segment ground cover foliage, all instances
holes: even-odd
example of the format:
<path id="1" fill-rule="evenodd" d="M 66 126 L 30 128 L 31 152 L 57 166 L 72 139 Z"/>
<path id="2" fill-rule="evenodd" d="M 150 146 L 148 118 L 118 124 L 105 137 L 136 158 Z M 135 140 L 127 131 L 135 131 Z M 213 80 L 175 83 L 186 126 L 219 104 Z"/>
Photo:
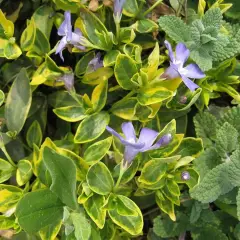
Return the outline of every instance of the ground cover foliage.
<path id="1" fill-rule="evenodd" d="M 240 61 L 240 3 L 236 0 L 151 0 L 147 1 L 141 0 L 30 0 L 14 1 L 0 0 L 0 239 L 39 240 L 115 240 L 146 239 L 150 240 L 173 239 L 185 240 L 240 239 L 240 124 L 240 98 L 239 91 Z"/>

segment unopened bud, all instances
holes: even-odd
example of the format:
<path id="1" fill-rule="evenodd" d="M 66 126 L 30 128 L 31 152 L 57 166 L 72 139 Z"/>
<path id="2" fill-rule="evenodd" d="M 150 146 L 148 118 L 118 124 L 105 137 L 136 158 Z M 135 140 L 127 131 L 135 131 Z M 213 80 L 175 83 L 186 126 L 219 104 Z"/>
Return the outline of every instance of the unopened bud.
<path id="1" fill-rule="evenodd" d="M 181 174 L 181 179 L 185 181 L 189 180 L 191 176 L 190 175 L 188 171 L 183 171 Z"/>

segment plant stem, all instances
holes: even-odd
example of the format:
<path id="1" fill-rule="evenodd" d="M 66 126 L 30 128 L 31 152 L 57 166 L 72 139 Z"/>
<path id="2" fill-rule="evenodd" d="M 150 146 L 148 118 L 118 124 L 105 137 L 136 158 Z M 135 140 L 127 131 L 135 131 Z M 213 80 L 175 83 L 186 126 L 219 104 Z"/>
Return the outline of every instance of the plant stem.
<path id="1" fill-rule="evenodd" d="M 118 190 L 117 189 L 119 186 L 123 175 L 126 170 L 126 169 L 123 165 L 123 161 L 122 161 L 120 166 L 120 170 L 118 179 L 115 185 L 114 190 Z"/>
<path id="2" fill-rule="evenodd" d="M 159 0 L 153 4 L 148 10 L 143 13 L 143 17 L 144 16 L 151 12 L 155 7 L 161 3 L 162 3 L 163 0 Z"/>
<path id="3" fill-rule="evenodd" d="M 118 43 L 119 43 L 120 33 L 120 22 L 119 21 L 115 21 L 116 29 L 116 38 Z"/>
<path id="4" fill-rule="evenodd" d="M 11 158 L 6 149 L 4 145 L 1 149 L 7 158 L 7 159 L 9 162 L 13 167 L 17 167 L 17 166 Z"/>

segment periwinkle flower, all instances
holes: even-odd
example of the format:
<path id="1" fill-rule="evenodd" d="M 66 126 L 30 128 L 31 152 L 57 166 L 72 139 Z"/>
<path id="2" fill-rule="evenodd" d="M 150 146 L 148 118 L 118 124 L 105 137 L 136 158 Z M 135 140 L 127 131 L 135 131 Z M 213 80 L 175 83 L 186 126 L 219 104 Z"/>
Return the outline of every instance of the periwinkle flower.
<path id="1" fill-rule="evenodd" d="M 88 63 L 88 67 L 89 67 L 91 72 L 94 71 L 95 71 L 99 68 L 103 67 L 103 61 L 101 59 L 101 54 L 99 51 L 94 58 Z"/>
<path id="2" fill-rule="evenodd" d="M 74 88 L 74 74 L 72 73 L 66 73 L 62 75 L 58 80 L 59 81 L 63 81 L 66 89 L 68 90 L 68 92 L 72 91 Z"/>
<path id="3" fill-rule="evenodd" d="M 126 0 L 115 0 L 114 3 L 114 15 L 115 19 L 118 19 L 116 20 L 120 21 L 123 9 L 123 6 Z"/>
<path id="4" fill-rule="evenodd" d="M 170 65 L 163 74 L 162 77 L 164 77 L 168 79 L 172 79 L 174 78 L 181 77 L 185 85 L 192 91 L 193 91 L 200 86 L 196 84 L 191 80 L 189 78 L 201 79 L 201 78 L 205 77 L 205 75 L 198 66 L 197 64 L 190 64 L 185 67 L 184 66 L 184 65 L 188 58 L 190 54 L 189 48 L 188 50 L 186 46 L 186 45 L 182 43 L 178 43 L 176 47 L 176 54 L 173 53 L 171 45 L 168 41 L 165 40 L 165 45 L 168 50 L 168 54 L 170 59 Z"/>
<path id="5" fill-rule="evenodd" d="M 130 122 L 126 122 L 121 125 L 122 131 L 124 133 L 125 137 L 126 138 L 124 138 L 109 126 L 106 127 L 107 131 L 109 132 L 120 139 L 121 143 L 125 146 L 124 157 L 124 166 L 126 165 L 130 165 L 131 163 L 138 153 L 147 151 L 157 149 L 168 144 L 171 140 L 172 138 L 171 134 L 167 134 L 163 136 L 154 144 L 154 142 L 159 134 L 159 133 L 151 129 L 147 128 L 142 128 L 138 139 L 137 139 L 135 131 L 132 123 Z"/>
<path id="6" fill-rule="evenodd" d="M 72 31 L 71 18 L 71 13 L 68 11 L 67 10 L 64 14 L 65 18 L 58 30 L 58 34 L 59 36 L 63 36 L 58 45 L 56 50 L 56 54 L 60 54 L 61 59 L 64 61 L 63 54 L 62 56 L 62 52 L 67 46 L 68 45 L 72 45 L 77 48 L 81 50 L 85 50 L 85 47 L 81 45 L 81 41 L 82 43 L 84 38 L 82 35 L 82 33 L 79 29 L 75 29 L 73 33 Z"/>

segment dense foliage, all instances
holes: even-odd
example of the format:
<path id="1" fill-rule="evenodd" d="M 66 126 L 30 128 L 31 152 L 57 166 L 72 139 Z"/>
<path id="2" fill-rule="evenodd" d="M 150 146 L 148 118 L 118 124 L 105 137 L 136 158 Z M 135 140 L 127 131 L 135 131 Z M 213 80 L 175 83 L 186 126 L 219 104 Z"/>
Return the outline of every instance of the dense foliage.
<path id="1" fill-rule="evenodd" d="M 165 0 L 114 0 L 23 0 L 19 2 L 0 0 L 0 214 L 0 239 L 35 240 L 72 240 L 185 239 L 202 240 L 213 239 L 226 240 L 240 239 L 240 124 L 240 97 L 239 90 L 240 63 L 238 57 L 240 53 L 240 2 L 236 0 Z"/>

